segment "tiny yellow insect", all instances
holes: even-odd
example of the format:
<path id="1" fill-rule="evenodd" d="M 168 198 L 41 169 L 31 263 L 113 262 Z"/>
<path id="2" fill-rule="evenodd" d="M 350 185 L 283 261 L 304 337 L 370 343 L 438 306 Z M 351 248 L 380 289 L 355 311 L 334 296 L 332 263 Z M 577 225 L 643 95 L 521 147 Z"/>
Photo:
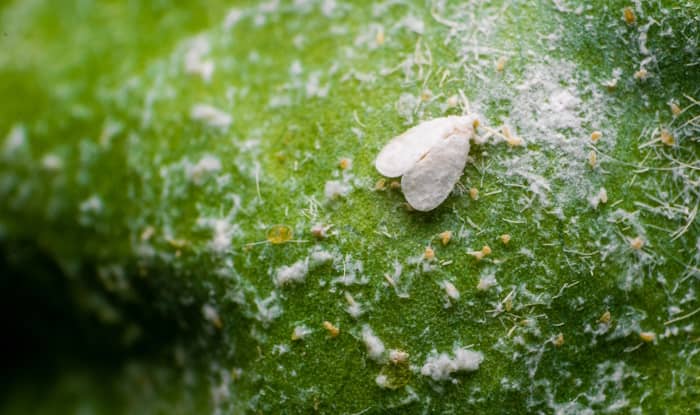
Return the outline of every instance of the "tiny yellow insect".
<path id="1" fill-rule="evenodd" d="M 450 108 L 456 108 L 459 102 L 459 98 L 456 96 L 458 95 L 451 95 L 446 101 L 447 107 Z"/>
<path id="2" fill-rule="evenodd" d="M 439 234 L 439 237 L 441 242 L 443 246 L 446 246 L 450 241 L 452 237 L 452 232 L 448 230 L 445 231 Z"/>
<path id="3" fill-rule="evenodd" d="M 329 236 L 328 235 L 328 230 L 332 227 L 330 226 L 325 226 L 321 224 L 316 224 L 311 227 L 311 234 L 317 239 L 324 239 Z"/>
<path id="4" fill-rule="evenodd" d="M 479 196 L 479 191 L 477 188 L 473 187 L 469 189 L 469 194 L 472 200 L 478 200 Z"/>
<path id="5" fill-rule="evenodd" d="M 675 143 L 673 135 L 666 129 L 663 129 L 660 134 L 660 139 L 662 143 L 668 146 L 672 146 Z"/>
<path id="6" fill-rule="evenodd" d="M 323 324 L 324 329 L 326 329 L 330 336 L 330 337 L 334 338 L 338 336 L 340 333 L 340 329 L 328 321 L 324 321 Z"/>
<path id="7" fill-rule="evenodd" d="M 674 117 L 675 117 L 679 116 L 682 112 L 682 110 L 677 104 L 672 102 L 670 105 L 671 111 Z"/>
<path id="8" fill-rule="evenodd" d="M 640 236 L 636 237 L 630 241 L 630 247 L 635 250 L 639 250 L 644 246 L 645 242 L 645 240 Z"/>
<path id="9" fill-rule="evenodd" d="M 563 333 L 559 333 L 554 339 L 553 341 L 553 345 L 556 347 L 560 347 L 564 345 L 564 341 L 565 342 Z"/>
<path id="10" fill-rule="evenodd" d="M 593 168 L 595 168 L 597 164 L 597 155 L 595 151 L 591 150 L 589 153 L 588 157 L 588 161 L 589 165 Z"/>
<path id="11" fill-rule="evenodd" d="M 503 136 L 506 140 L 509 146 L 514 147 L 520 146 L 522 143 L 522 139 L 519 137 L 511 133 L 510 129 L 505 125 L 501 126 L 501 131 Z"/>
<path id="12" fill-rule="evenodd" d="M 380 46 L 384 44 L 385 42 L 385 36 L 383 28 L 379 28 L 376 34 L 375 39 L 377 45 Z"/>
<path id="13" fill-rule="evenodd" d="M 389 357 L 390 361 L 394 364 L 398 364 L 407 362 L 409 357 L 408 353 L 404 351 L 396 349 L 392 349 L 389 353 Z"/>
<path id="14" fill-rule="evenodd" d="M 649 78 L 650 75 L 648 71 L 644 68 L 640 68 L 639 70 L 634 73 L 633 77 L 638 80 L 643 81 L 644 81 Z"/>
<path id="15" fill-rule="evenodd" d="M 507 62 L 507 58 L 502 56 L 502 57 L 499 58 L 496 63 L 496 71 L 499 72 L 503 72 L 504 69 Z"/>
<path id="16" fill-rule="evenodd" d="M 273 225 L 267 232 L 267 239 L 270 243 L 275 244 L 282 244 L 287 242 L 292 239 L 293 235 L 293 231 L 289 226 L 285 225 Z"/>
<path id="17" fill-rule="evenodd" d="M 386 180 L 382 178 L 383 179 L 379 179 L 375 184 L 374 189 L 377 191 L 382 191 L 386 189 Z"/>

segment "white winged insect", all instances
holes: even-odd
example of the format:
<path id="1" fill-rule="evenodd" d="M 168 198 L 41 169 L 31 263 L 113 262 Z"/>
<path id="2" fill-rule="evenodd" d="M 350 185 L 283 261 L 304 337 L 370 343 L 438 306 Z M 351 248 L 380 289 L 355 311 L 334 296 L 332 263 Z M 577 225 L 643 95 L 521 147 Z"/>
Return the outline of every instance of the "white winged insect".
<path id="1" fill-rule="evenodd" d="M 470 139 L 476 136 L 474 130 L 478 123 L 478 117 L 474 115 L 438 117 L 421 123 L 389 141 L 377 156 L 375 167 L 383 175 L 389 177 L 402 177 L 401 186 L 406 199 L 411 207 L 419 211 L 429 211 L 439 206 L 449 195 L 462 174 L 467 160 L 470 147 Z"/>

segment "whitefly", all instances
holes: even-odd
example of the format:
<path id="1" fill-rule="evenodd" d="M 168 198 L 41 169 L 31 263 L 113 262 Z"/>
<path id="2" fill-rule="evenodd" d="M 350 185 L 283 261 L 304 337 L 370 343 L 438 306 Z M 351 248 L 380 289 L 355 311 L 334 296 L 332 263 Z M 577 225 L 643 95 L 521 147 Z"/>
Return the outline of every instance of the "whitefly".
<path id="1" fill-rule="evenodd" d="M 376 169 L 383 175 L 392 178 L 401 176 L 401 186 L 406 199 L 411 207 L 419 211 L 430 211 L 439 206 L 449 195 L 462 174 L 468 158 L 470 143 L 475 134 L 474 128 L 478 125 L 478 118 L 474 115 L 448 116 L 425 121 L 389 141 L 381 151 L 375 162 Z"/>

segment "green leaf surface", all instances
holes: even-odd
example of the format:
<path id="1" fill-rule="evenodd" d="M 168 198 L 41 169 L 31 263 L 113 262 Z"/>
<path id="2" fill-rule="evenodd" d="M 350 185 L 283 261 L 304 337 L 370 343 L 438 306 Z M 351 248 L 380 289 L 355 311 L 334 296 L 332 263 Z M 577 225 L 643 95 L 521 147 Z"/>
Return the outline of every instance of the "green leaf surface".
<path id="1" fill-rule="evenodd" d="M 11 298 L 7 313 L 37 306 L 39 316 L 69 309 L 55 330 L 50 317 L 27 320 L 50 345 L 63 329 L 79 338 L 100 336 L 100 343 L 56 342 L 44 359 L 12 377 L 0 410 L 10 413 L 612 413 L 693 413 L 699 410 L 698 324 L 700 152 L 700 7 L 694 2 L 385 1 L 381 2 L 308 1 L 225 4 L 164 1 L 153 2 L 7 1 L 0 10 L 3 32 L 0 70 L 0 134 L 7 134 L 0 155 L 0 225 L 7 292 L 37 293 L 34 304 Z M 373 166 L 377 154 L 390 139 L 425 120 L 466 113 L 479 114 L 481 143 L 473 142 L 464 175 L 444 204 L 429 213 L 412 211 L 392 179 L 382 179 Z M 478 370 L 450 372 L 449 364 L 460 349 L 483 354 Z M 428 376 L 427 366 L 443 352 L 443 376 Z M 277 224 L 292 232 L 287 242 L 268 237 Z M 390 349 L 409 353 L 406 362 L 391 362 Z M 508 145 L 504 125 L 523 145 Z M 340 330 L 333 338 L 324 321 Z M 57 367 L 42 376 L 42 364 Z M 71 326 L 86 319 L 83 331 Z M 452 232 L 445 245 L 440 234 Z"/>

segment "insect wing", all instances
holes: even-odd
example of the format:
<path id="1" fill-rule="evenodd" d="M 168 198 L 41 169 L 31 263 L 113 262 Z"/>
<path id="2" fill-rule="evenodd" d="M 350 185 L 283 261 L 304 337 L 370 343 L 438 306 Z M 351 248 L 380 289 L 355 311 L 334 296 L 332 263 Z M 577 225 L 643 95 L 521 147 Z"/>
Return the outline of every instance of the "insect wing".
<path id="1" fill-rule="evenodd" d="M 404 174 L 401 183 L 403 192 L 409 204 L 418 211 L 429 211 L 437 207 L 448 197 L 456 183 L 462 175 L 469 151 L 469 140 L 464 134 L 453 134 L 442 140 L 436 145 L 408 171 Z"/>
<path id="2" fill-rule="evenodd" d="M 376 169 L 383 175 L 387 177 L 398 177 L 404 174 L 410 169 L 436 145 L 440 143 L 454 128 L 456 121 L 458 117 L 451 116 L 439 118 L 423 122 L 389 141 L 381 151 L 377 157 L 375 164 Z"/>

